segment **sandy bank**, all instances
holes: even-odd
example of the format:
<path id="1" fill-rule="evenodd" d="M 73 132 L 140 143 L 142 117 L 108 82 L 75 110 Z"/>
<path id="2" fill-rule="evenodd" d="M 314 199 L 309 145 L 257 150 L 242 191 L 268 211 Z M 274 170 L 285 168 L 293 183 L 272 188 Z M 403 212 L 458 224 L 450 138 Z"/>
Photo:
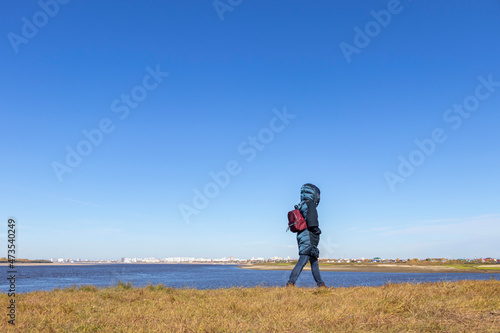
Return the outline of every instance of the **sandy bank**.
<path id="1" fill-rule="evenodd" d="M 422 266 L 398 264 L 371 264 L 369 265 L 357 264 L 355 265 L 320 265 L 320 271 L 327 271 L 350 272 L 373 272 L 396 273 L 477 273 L 500 274 L 500 270 L 476 269 L 462 269 L 446 266 Z M 261 270 L 292 270 L 294 266 L 292 265 L 260 265 L 257 264 L 253 265 L 240 265 L 239 268 Z M 310 266 L 309 264 L 304 267 L 304 270 L 310 270 Z"/>

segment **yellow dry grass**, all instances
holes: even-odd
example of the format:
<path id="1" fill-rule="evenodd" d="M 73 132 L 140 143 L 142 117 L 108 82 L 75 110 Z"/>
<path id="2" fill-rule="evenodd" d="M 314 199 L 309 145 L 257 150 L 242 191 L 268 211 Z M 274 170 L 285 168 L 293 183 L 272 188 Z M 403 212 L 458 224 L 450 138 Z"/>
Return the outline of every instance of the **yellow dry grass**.
<path id="1" fill-rule="evenodd" d="M 167 288 L 162 285 L 137 288 L 121 283 L 117 287 L 100 289 L 92 286 L 75 287 L 47 292 L 42 291 L 16 295 L 17 321 L 15 328 L 11 327 L 4 316 L 0 324 L 0 331 L 37 332 L 500 332 L 500 281 L 492 280 L 486 281 L 468 281 L 415 284 L 390 284 L 379 287 L 322 288 L 237 288 L 210 290 L 182 289 Z M 8 304 L 8 294 L 0 294 L 0 304 Z"/>

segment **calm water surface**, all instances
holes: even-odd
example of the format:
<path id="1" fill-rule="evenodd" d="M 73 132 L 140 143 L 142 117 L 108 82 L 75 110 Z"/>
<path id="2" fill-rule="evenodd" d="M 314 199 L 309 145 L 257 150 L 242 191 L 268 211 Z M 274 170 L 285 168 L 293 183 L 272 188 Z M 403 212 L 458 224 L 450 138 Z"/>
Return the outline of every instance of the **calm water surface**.
<path id="1" fill-rule="evenodd" d="M 186 287 L 201 289 L 209 289 L 235 287 L 270 286 L 284 286 L 287 282 L 290 271 L 269 271 L 242 269 L 232 265 L 167 264 L 104 264 L 100 265 L 64 266 L 16 266 L 17 272 L 16 291 L 23 293 L 38 290 L 51 290 L 59 287 L 63 288 L 75 285 L 95 285 L 101 287 L 116 285 L 118 281 L 131 282 L 137 287 L 144 286 L 150 283 L 154 285 L 159 284 L 177 288 Z M 328 286 L 340 287 L 355 286 L 378 286 L 388 283 L 452 281 L 463 280 L 487 280 L 491 278 L 499 279 L 499 274 L 471 273 L 370 273 L 348 272 L 333 272 L 321 271 L 322 277 Z M 315 284 L 310 271 L 303 271 L 297 282 L 298 286 L 314 288 Z M 8 292 L 7 266 L 1 266 L 0 290 L 4 293 Z"/>

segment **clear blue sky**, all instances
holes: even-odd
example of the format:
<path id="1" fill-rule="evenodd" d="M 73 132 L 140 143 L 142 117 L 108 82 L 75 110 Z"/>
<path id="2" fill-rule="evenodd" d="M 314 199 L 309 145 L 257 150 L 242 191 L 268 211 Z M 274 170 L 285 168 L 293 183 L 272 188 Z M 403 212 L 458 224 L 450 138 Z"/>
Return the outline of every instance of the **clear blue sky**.
<path id="1" fill-rule="evenodd" d="M 500 45 L 498 41 L 500 9 L 499 1 L 271 1 L 220 1 L 216 9 L 212 1 L 40 1 L 4 1 L 0 4 L 1 104 L 1 204 L 4 226 L 0 231 L 4 252 L 8 216 L 18 218 L 18 256 L 30 258 L 70 257 L 75 258 L 165 257 L 178 256 L 209 257 L 298 257 L 295 235 L 286 232 L 286 213 L 298 202 L 300 185 L 311 181 L 323 191 L 318 209 L 322 233 L 321 257 L 500 257 L 500 139 Z M 216 184 L 210 175 L 227 169 L 231 171 Z M 207 199 L 196 198 L 196 189 L 208 195 Z"/>

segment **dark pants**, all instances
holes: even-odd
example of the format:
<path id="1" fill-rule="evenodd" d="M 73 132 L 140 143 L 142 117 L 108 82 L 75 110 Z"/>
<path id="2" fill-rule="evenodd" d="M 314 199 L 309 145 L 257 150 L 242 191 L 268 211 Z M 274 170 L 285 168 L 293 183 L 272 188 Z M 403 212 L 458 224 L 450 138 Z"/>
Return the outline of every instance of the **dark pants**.
<path id="1" fill-rule="evenodd" d="M 291 273 L 288 283 L 291 284 L 295 284 L 295 283 L 307 262 L 309 261 L 311 265 L 311 270 L 314 278 L 318 286 L 325 284 L 321 278 L 319 269 L 318 258 L 312 257 L 308 255 L 300 255 L 299 259 L 297 263 Z"/>

